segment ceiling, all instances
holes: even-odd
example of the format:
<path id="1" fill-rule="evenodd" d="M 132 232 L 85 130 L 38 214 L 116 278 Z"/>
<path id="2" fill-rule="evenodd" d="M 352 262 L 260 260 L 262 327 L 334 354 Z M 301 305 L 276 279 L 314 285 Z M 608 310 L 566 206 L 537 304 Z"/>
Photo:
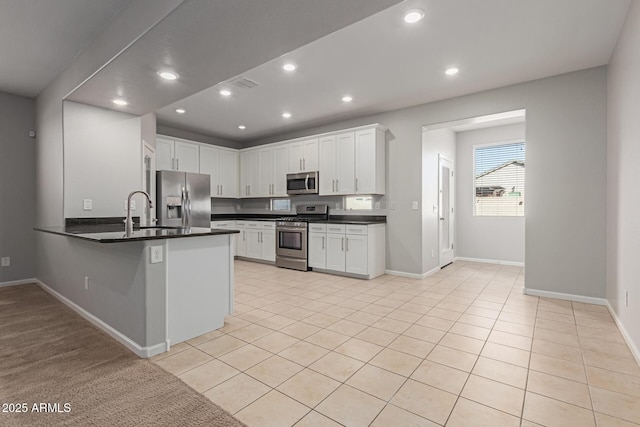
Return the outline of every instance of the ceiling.
<path id="1" fill-rule="evenodd" d="M 238 1 L 188 0 L 70 95 L 68 99 L 138 114 L 156 111 L 161 125 L 243 142 L 330 122 L 440 100 L 544 77 L 608 64 L 631 0 L 349 0 L 296 0 Z M 130 0 L 0 0 L 0 55 L 0 90 L 33 97 L 46 87 Z M 423 8 L 426 17 L 412 26 L 401 21 L 405 10 Z M 176 82 L 159 81 L 157 70 L 168 65 L 181 76 Z M 241 89 L 229 82 L 244 76 L 259 84 L 254 89 Z M 130 97 L 130 106 L 119 108 L 110 103 L 114 95 Z M 281 67 L 288 59 L 298 66 L 297 70 L 286 74 Z M 454 66 L 461 70 L 456 76 L 445 76 L 444 69 Z M 224 98 L 218 93 L 221 88 L 231 88 L 232 95 Z M 340 100 L 346 93 L 354 98 L 349 104 Z M 285 120 L 280 114 L 288 110 L 293 116 Z M 175 108 L 185 108 L 187 114 L 177 115 Z"/>
<path id="2" fill-rule="evenodd" d="M 254 89 L 240 89 L 227 81 L 158 110 L 158 122 L 166 126 L 194 131 L 238 141 L 246 141 L 315 125 L 440 100 L 559 74 L 607 64 L 617 41 L 629 4 L 629 0 L 534 0 L 524 1 L 502 0 L 408 0 L 240 74 L 258 83 Z M 418 7 L 425 11 L 425 19 L 409 26 L 402 19 L 406 10 Z M 286 60 L 299 66 L 294 72 L 284 72 L 281 67 Z M 450 67 L 457 67 L 461 71 L 451 78 L 443 72 Z M 234 93 L 226 99 L 218 93 L 221 88 L 229 88 Z M 346 104 L 340 100 L 346 93 L 354 99 Z M 176 114 L 176 108 L 186 109 L 186 114 Z M 285 119 L 280 114 L 290 112 L 293 117 Z"/>
<path id="3" fill-rule="evenodd" d="M 73 60 L 100 32 L 104 26 L 131 0 L 0 0 L 0 87 L 0 91 L 30 97 L 35 97 L 64 70 L 70 65 Z"/>

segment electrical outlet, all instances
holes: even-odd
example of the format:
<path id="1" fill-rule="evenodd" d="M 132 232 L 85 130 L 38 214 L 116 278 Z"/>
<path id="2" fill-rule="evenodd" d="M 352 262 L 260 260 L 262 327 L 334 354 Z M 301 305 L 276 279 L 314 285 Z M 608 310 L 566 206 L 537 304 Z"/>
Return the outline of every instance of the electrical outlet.
<path id="1" fill-rule="evenodd" d="M 395 210 L 396 208 L 396 203 L 394 202 L 390 202 L 389 206 L 390 210 Z"/>
<path id="2" fill-rule="evenodd" d="M 89 289 L 89 280 L 88 276 L 85 276 L 84 279 L 84 289 L 87 290 Z"/>
<path id="3" fill-rule="evenodd" d="M 162 263 L 163 261 L 163 253 L 162 246 L 151 246 L 150 249 L 150 262 L 151 264 L 158 263 Z"/>
<path id="4" fill-rule="evenodd" d="M 131 211 L 136 210 L 136 204 L 135 200 L 131 200 Z M 127 200 L 125 200 L 124 203 L 124 209 L 126 212 L 127 208 Z"/>
<path id="5" fill-rule="evenodd" d="M 414 210 L 418 210 L 419 206 L 419 205 L 418 201 L 412 201 L 412 209 Z"/>
<path id="6" fill-rule="evenodd" d="M 10 265 L 10 257 L 2 257 L 1 259 L 0 266 L 3 267 L 9 267 Z"/>
<path id="7" fill-rule="evenodd" d="M 374 209 L 379 210 L 380 208 L 380 202 L 375 202 L 374 207 Z"/>
<path id="8" fill-rule="evenodd" d="M 83 199 L 83 210 L 86 211 L 91 211 L 92 209 L 92 199 Z"/>

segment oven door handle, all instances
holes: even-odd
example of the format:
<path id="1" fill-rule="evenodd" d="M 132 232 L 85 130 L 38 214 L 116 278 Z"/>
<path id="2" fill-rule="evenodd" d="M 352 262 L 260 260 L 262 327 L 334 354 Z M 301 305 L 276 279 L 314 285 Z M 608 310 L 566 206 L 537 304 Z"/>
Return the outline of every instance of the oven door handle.
<path id="1" fill-rule="evenodd" d="M 307 227 L 285 227 L 279 226 L 275 229 L 278 231 L 293 232 L 305 232 L 307 231 Z"/>
<path id="2" fill-rule="evenodd" d="M 309 175 L 307 174 L 305 178 L 305 190 L 307 190 L 308 192 L 309 189 L 308 185 Z"/>

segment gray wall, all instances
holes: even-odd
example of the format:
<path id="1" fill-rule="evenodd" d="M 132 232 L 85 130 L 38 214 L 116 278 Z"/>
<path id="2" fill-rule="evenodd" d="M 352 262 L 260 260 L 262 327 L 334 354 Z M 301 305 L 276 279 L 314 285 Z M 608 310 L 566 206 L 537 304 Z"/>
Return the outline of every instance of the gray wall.
<path id="1" fill-rule="evenodd" d="M 157 123 L 157 133 L 161 135 L 171 136 L 177 138 L 181 138 L 204 143 L 220 146 L 237 149 L 243 148 L 242 143 L 199 133 L 175 128 Z"/>
<path id="2" fill-rule="evenodd" d="M 525 134 L 525 124 L 520 124 L 508 125 L 460 132 L 456 134 L 457 153 L 456 158 L 456 204 L 457 208 L 456 223 L 456 256 L 468 258 L 525 263 L 525 217 L 485 217 L 473 215 L 473 206 L 475 198 L 474 183 L 473 146 L 479 144 L 524 140 Z"/>
<path id="3" fill-rule="evenodd" d="M 36 140 L 28 136 L 29 131 L 35 130 L 35 101 L 30 98 L 0 93 L 0 194 L 2 198 L 0 202 L 0 257 L 11 257 L 11 266 L 0 268 L 0 283 L 36 277 L 35 260 L 35 241 L 33 228 L 35 221 L 36 204 L 35 199 L 35 160 Z"/>
<path id="4" fill-rule="evenodd" d="M 640 2 L 632 2 L 622 33 L 610 64 L 608 78 L 608 142 L 607 151 L 608 165 L 607 188 L 608 222 L 607 245 L 607 299 L 621 322 L 624 330 L 635 348 L 636 357 L 640 357 L 640 271 L 638 256 L 640 252 L 640 171 L 639 167 L 640 151 L 640 99 L 638 95 L 640 91 L 640 55 Z M 629 305 L 624 304 L 627 291 L 629 296 Z"/>
<path id="5" fill-rule="evenodd" d="M 64 101 L 64 214 L 66 218 L 93 217 L 125 217 L 124 202 L 131 191 L 143 188 L 141 183 L 142 159 L 142 118 L 123 113 L 73 102 Z M 93 208 L 89 211 L 83 210 L 83 199 L 92 199 Z M 136 195 L 136 210 L 133 215 L 138 215 L 141 210 L 142 196 Z"/>
<path id="6" fill-rule="evenodd" d="M 500 112 L 522 109 L 527 111 L 526 139 L 527 143 L 527 204 L 525 234 L 526 288 L 596 297 L 605 297 L 606 206 L 594 201 L 594 194 L 605 194 L 606 180 L 606 67 L 598 67 L 460 97 L 307 129 L 256 141 L 255 145 L 373 123 L 381 123 L 389 128 L 387 135 L 387 187 L 386 202 L 395 204 L 396 210 L 390 209 L 388 217 L 387 269 L 414 273 L 424 273 L 421 213 L 411 209 L 411 201 L 421 200 L 422 154 L 421 134 L 422 126 L 447 122 Z M 406 257 L 391 257 L 395 253 L 405 253 Z"/>

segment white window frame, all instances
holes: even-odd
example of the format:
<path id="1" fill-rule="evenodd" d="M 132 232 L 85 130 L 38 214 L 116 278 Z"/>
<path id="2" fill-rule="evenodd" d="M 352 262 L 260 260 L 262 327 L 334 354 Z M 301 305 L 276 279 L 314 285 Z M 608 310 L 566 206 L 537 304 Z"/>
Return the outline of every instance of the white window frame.
<path id="1" fill-rule="evenodd" d="M 472 203 L 473 207 L 473 217 L 502 218 L 515 218 L 524 217 L 525 213 L 522 215 L 477 215 L 476 210 L 476 187 L 475 183 L 476 177 L 476 148 L 482 148 L 520 143 L 525 143 L 525 188 L 526 186 L 526 148 L 527 144 L 525 138 L 517 138 L 519 139 L 506 140 L 497 142 L 481 143 L 472 145 L 472 167 L 473 171 L 471 184 L 472 188 L 472 195 L 473 199 Z M 526 190 L 525 192 L 525 198 L 526 196 Z M 526 203 L 525 208 L 526 210 Z"/>

